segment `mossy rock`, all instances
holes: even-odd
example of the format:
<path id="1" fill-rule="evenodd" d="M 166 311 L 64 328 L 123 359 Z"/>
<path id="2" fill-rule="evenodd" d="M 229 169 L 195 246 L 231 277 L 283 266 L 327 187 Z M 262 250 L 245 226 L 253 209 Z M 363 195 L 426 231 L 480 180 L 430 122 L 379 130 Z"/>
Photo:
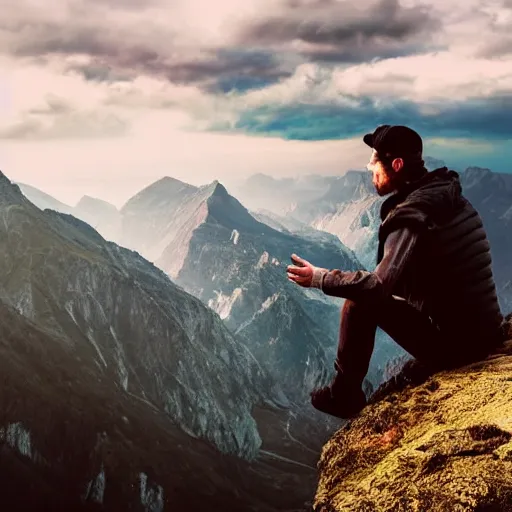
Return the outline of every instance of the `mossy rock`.
<path id="1" fill-rule="evenodd" d="M 512 511 L 512 339 L 497 353 L 480 362 L 430 375 L 426 369 L 412 362 L 399 375 L 376 392 L 371 402 L 358 417 L 344 425 L 324 447 L 319 463 L 319 482 L 313 509 L 317 512 L 385 512 L 416 511 L 421 512 Z"/>

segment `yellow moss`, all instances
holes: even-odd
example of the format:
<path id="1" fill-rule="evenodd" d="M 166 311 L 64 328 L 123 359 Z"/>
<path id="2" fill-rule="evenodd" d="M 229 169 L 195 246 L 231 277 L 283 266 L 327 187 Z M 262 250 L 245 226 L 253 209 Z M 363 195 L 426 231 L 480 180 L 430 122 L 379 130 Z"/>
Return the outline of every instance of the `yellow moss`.
<path id="1" fill-rule="evenodd" d="M 324 447 L 319 464 L 320 475 L 314 510 L 320 512 L 349 511 L 357 512 L 370 511 L 464 511 L 489 510 L 512 511 L 512 340 L 501 353 L 476 364 L 436 374 L 420 385 L 391 393 L 365 408 L 360 415 L 338 431 Z"/>

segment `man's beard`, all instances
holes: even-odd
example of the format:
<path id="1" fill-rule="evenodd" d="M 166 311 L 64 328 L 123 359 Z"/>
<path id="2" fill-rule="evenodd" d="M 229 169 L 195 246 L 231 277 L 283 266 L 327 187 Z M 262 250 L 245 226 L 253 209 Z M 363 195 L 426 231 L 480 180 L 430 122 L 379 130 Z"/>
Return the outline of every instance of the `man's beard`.
<path id="1" fill-rule="evenodd" d="M 399 173 L 395 173 L 395 172 L 384 167 L 385 179 L 379 183 L 374 182 L 374 186 L 379 196 L 384 196 L 394 192 L 398 189 L 401 182 L 402 181 L 399 176 Z"/>

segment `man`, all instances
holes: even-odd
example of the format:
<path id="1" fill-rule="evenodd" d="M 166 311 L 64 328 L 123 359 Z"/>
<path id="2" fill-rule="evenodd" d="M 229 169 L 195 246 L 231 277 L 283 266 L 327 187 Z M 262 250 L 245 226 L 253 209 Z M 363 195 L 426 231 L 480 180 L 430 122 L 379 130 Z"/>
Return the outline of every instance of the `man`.
<path id="1" fill-rule="evenodd" d="M 416 359 L 435 369 L 453 367 L 484 358 L 503 342 L 503 319 L 498 302 L 491 264 L 489 245 L 480 216 L 462 194 L 458 174 L 443 167 L 428 173 L 424 166 L 422 138 L 413 130 L 404 126 L 382 125 L 362 139 L 373 151 L 367 169 L 373 173 L 373 183 L 378 194 L 382 196 L 394 193 L 382 203 L 377 266 L 374 272 L 363 271 L 349 272 L 319 268 L 297 256 L 291 256 L 295 264 L 288 266 L 288 278 L 302 287 L 315 287 L 330 295 L 347 299 L 342 310 L 334 380 L 330 385 L 312 392 L 312 405 L 320 411 L 342 418 L 351 418 L 367 404 L 362 386 L 373 350 L 376 328 L 380 327 Z"/>

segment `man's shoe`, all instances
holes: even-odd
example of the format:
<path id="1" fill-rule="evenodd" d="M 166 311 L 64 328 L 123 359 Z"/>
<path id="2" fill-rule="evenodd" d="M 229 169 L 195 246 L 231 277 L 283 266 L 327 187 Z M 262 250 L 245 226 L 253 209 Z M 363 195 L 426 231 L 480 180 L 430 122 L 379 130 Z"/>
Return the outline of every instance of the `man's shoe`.
<path id="1" fill-rule="evenodd" d="M 361 388 L 342 393 L 337 389 L 335 395 L 330 385 L 325 387 L 315 390 L 311 394 L 311 403 L 316 409 L 324 413 L 343 419 L 348 419 L 358 414 L 367 404 L 366 397 Z"/>

